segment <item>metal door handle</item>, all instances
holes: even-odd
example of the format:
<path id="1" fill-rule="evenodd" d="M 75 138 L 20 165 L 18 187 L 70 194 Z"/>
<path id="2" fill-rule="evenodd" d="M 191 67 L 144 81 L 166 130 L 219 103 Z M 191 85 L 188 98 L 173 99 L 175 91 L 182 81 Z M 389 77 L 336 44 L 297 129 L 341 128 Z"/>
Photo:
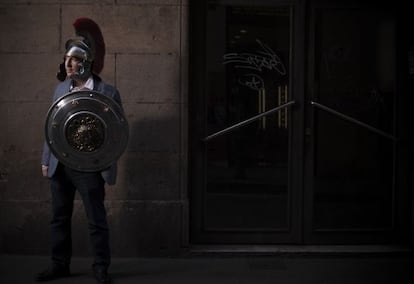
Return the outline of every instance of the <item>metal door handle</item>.
<path id="1" fill-rule="evenodd" d="M 203 141 L 207 141 L 219 136 L 220 136 L 226 133 L 234 130 L 244 126 L 264 117 L 288 107 L 296 103 L 295 101 L 289 101 L 289 102 L 259 114 L 246 120 L 242 121 L 224 129 L 217 132 L 206 137 L 201 140 Z"/>
<path id="2" fill-rule="evenodd" d="M 395 136 L 385 132 L 372 126 L 346 115 L 326 106 L 312 101 L 310 102 L 312 106 L 325 111 L 345 120 L 360 126 L 366 129 L 385 137 L 390 139 L 394 141 L 395 141 L 399 140 Z"/>

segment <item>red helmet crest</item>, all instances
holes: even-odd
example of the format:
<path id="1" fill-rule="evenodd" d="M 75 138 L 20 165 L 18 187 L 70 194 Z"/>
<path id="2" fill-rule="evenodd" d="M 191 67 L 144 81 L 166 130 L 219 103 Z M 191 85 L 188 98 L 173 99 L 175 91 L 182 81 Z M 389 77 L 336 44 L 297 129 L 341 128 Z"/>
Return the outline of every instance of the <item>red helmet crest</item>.
<path id="1" fill-rule="evenodd" d="M 104 66 L 105 49 L 105 45 L 103 37 L 100 28 L 96 22 L 88 18 L 78 18 L 73 24 L 77 35 L 83 37 L 87 41 L 91 48 L 91 52 L 93 57 L 93 73 L 98 74 L 101 72 Z"/>

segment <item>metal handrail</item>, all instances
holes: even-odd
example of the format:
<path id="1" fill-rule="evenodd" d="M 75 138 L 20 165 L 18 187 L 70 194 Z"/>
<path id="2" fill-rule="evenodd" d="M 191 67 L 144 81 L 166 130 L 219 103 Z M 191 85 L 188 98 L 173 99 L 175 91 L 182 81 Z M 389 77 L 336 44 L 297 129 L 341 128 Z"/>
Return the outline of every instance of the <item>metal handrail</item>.
<path id="1" fill-rule="evenodd" d="M 366 129 L 376 133 L 380 135 L 395 141 L 399 139 L 392 135 L 367 124 L 356 119 L 339 112 L 324 105 L 311 101 L 311 105 L 317 108 L 325 111 L 343 119 L 358 125 Z"/>
<path id="2" fill-rule="evenodd" d="M 250 123 L 251 123 L 261 118 L 271 114 L 275 112 L 290 106 L 296 103 L 295 101 L 290 101 L 286 103 L 272 109 L 259 114 L 246 120 L 240 122 L 226 128 L 208 136 L 200 140 L 204 141 L 207 141 L 231 131 L 232 131 Z"/>

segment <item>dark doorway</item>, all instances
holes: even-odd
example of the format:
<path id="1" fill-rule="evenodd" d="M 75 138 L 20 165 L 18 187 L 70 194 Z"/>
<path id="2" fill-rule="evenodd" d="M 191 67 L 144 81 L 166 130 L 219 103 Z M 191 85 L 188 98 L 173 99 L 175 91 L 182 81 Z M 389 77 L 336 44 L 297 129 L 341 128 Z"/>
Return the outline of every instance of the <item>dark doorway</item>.
<path id="1" fill-rule="evenodd" d="M 192 82 L 191 145 L 192 243 L 232 243 L 275 244 L 334 243 L 338 244 L 389 243 L 401 241 L 404 237 L 403 202 L 405 189 L 396 170 L 401 163 L 398 133 L 400 127 L 398 117 L 403 92 L 398 89 L 398 24 L 395 10 L 349 4 L 323 5 L 317 2 L 291 1 L 224 1 L 204 1 L 192 8 L 193 17 Z"/>

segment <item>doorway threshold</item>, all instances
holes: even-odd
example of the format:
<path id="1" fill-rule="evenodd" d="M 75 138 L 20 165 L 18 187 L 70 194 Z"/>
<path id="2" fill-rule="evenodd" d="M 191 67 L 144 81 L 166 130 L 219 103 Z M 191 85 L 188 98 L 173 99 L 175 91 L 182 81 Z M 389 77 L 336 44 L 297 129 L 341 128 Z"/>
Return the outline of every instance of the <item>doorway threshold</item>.
<path id="1" fill-rule="evenodd" d="M 189 253 L 194 256 L 198 255 L 203 256 L 209 255 L 210 256 L 238 256 L 242 255 L 263 256 L 279 255 L 296 256 L 342 256 L 365 255 L 367 256 L 382 255 L 392 256 L 391 255 L 401 256 L 405 255 L 414 256 L 414 248 L 409 246 L 385 245 L 192 245 L 190 248 Z"/>

